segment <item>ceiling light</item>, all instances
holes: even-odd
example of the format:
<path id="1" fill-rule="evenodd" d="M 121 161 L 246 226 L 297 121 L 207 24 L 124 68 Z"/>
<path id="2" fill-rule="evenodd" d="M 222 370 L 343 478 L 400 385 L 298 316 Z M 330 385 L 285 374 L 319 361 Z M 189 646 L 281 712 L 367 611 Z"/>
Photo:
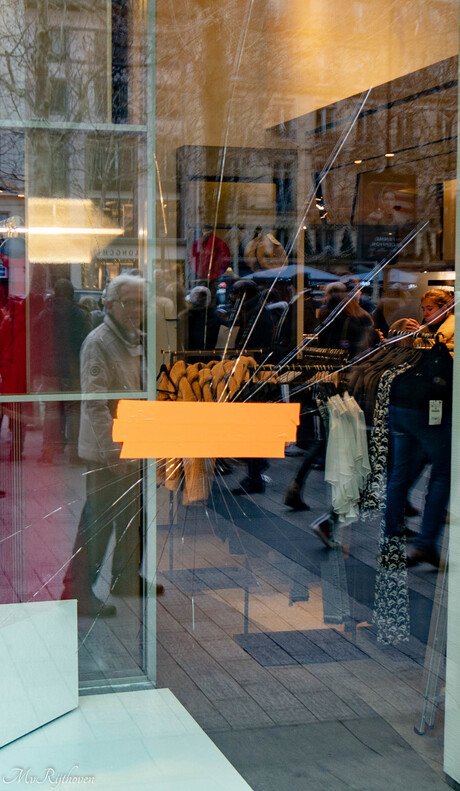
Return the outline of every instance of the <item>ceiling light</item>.
<path id="1" fill-rule="evenodd" d="M 395 154 L 390 152 L 389 152 L 385 154 L 385 157 L 390 158 L 395 156 Z"/>
<path id="2" fill-rule="evenodd" d="M 362 159 L 356 159 L 355 161 L 354 159 L 354 164 L 360 164 L 362 163 Z"/>
<path id="3" fill-rule="evenodd" d="M 28 241 L 28 257 L 30 262 L 51 264 L 68 263 L 76 261 L 87 262 L 93 260 L 113 239 L 121 236 L 124 232 L 122 228 L 112 226 L 109 220 L 91 200 L 85 199 L 51 198 L 37 198 L 28 196 L 28 222 L 17 223 L 16 232 L 24 233 Z"/>

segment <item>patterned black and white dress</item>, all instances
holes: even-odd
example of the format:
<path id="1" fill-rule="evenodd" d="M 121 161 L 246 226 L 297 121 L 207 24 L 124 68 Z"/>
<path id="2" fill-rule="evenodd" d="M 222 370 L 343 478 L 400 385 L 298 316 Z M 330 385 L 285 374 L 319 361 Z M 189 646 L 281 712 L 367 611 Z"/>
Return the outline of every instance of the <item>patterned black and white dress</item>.
<path id="1" fill-rule="evenodd" d="M 369 458 L 371 470 L 366 482 L 361 503 L 361 513 L 364 518 L 373 515 L 385 508 L 386 498 L 386 481 L 389 440 L 389 406 L 391 385 L 396 377 L 410 368 L 411 366 L 405 363 L 393 369 L 387 370 L 382 374 L 378 388 L 369 449 Z"/>

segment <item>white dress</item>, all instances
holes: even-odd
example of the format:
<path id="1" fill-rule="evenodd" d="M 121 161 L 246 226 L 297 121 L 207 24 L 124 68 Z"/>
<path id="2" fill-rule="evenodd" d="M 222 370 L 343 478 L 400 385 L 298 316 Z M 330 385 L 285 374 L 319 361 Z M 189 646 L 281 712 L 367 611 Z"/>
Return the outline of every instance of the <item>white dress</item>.
<path id="1" fill-rule="evenodd" d="M 364 414 L 354 398 L 346 393 L 343 399 L 337 395 L 331 397 L 327 403 L 329 415 L 329 432 L 326 455 L 325 472 L 325 478 L 332 486 L 332 503 L 334 512 L 338 515 L 340 523 L 347 524 L 359 518 L 359 506 L 360 496 L 370 469 L 368 454 Z"/>

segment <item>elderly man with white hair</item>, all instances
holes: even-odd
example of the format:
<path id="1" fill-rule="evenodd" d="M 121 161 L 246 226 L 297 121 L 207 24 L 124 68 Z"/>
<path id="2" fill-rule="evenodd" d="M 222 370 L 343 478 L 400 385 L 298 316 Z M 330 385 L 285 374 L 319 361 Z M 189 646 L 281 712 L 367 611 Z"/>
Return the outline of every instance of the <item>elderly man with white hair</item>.
<path id="1" fill-rule="evenodd" d="M 141 327 L 144 313 L 145 283 L 141 277 L 130 275 L 119 275 L 108 284 L 105 297 L 106 314 L 103 323 L 88 335 L 82 347 L 80 362 L 82 392 L 86 394 L 107 394 L 107 398 L 90 398 L 82 402 L 79 442 L 79 455 L 87 463 L 86 486 L 86 502 L 82 512 L 71 560 L 65 575 L 62 598 L 78 598 L 79 615 L 108 617 L 116 614 L 115 605 L 98 600 L 92 589 L 98 577 L 109 541 L 114 530 L 116 542 L 113 558 L 111 592 L 120 595 L 139 594 L 140 532 L 140 466 L 137 460 L 120 460 L 120 446 L 112 440 L 112 428 L 118 401 L 110 398 L 110 394 L 142 392 L 144 363 Z"/>

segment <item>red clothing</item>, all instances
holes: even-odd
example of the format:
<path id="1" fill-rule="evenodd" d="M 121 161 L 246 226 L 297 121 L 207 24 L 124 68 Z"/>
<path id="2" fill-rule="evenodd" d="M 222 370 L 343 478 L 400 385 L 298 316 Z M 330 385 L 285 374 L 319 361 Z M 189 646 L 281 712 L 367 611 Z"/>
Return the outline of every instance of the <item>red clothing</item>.
<path id="1" fill-rule="evenodd" d="M 10 298 L 0 324 L 0 370 L 2 379 L 1 394 L 27 394 L 26 340 L 26 303 L 24 299 L 18 298 Z"/>
<path id="2" fill-rule="evenodd" d="M 210 236 L 200 238 L 193 243 L 191 252 L 190 261 L 191 268 L 196 274 L 198 278 L 213 280 L 217 279 L 230 266 L 231 260 L 230 250 L 224 241 L 215 235 L 211 234 Z"/>

